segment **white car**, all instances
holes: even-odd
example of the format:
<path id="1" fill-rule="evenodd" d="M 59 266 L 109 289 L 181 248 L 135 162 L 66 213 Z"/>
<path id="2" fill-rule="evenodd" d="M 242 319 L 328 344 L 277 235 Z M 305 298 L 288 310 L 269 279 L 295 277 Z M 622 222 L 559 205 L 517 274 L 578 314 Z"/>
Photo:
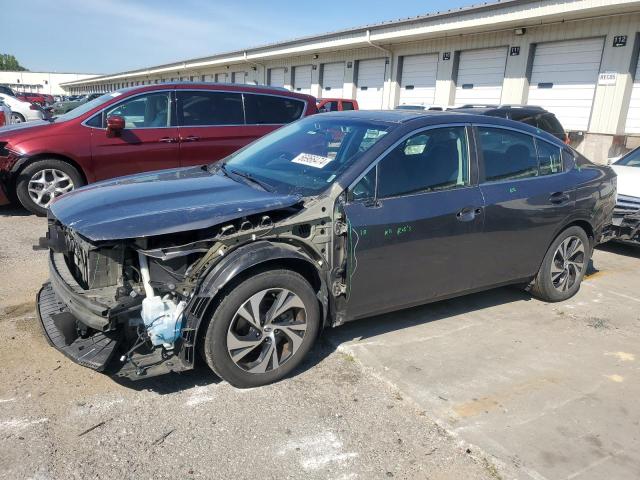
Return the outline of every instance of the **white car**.
<path id="1" fill-rule="evenodd" d="M 0 115 L 0 127 L 7 125 L 11 123 L 11 111 L 7 105 L 0 99 L 0 112 L 4 115 Z"/>
<path id="2" fill-rule="evenodd" d="M 616 207 L 614 213 L 614 223 L 620 227 L 621 231 L 621 235 L 620 239 L 636 243 L 640 243 L 640 148 L 638 148 L 623 156 L 611 165 L 617 175 L 617 198 Z"/>
<path id="3" fill-rule="evenodd" d="M 45 119 L 42 109 L 30 103 L 8 95 L 0 93 L 0 98 L 11 110 L 11 123 L 21 123 L 26 121 L 39 120 Z"/>

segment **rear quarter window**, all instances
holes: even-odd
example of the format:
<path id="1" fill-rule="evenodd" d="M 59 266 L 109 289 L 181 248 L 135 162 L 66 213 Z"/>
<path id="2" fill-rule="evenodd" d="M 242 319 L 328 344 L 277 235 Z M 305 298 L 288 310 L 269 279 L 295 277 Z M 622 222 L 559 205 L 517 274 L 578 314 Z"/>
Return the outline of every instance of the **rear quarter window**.
<path id="1" fill-rule="evenodd" d="M 245 94 L 245 108 L 247 124 L 285 124 L 290 123 L 300 118 L 304 111 L 305 104 L 303 101 L 291 98 L 266 95 L 252 94 Z"/>

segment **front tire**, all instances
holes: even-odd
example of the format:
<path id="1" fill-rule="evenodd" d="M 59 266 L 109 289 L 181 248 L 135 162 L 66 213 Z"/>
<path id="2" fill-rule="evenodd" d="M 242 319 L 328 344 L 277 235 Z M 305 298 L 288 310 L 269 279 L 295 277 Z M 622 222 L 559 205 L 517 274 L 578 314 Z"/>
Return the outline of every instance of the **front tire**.
<path id="1" fill-rule="evenodd" d="M 536 297 L 547 302 L 558 302 L 566 300 L 576 294 L 587 270 L 592 251 L 590 242 L 584 230 L 577 226 L 572 226 L 561 232 L 552 244 L 547 252 L 530 292 Z"/>
<path id="2" fill-rule="evenodd" d="M 11 123 L 14 124 L 23 123 L 25 122 L 25 118 L 21 114 L 16 112 L 12 112 L 11 115 Z"/>
<path id="3" fill-rule="evenodd" d="M 234 386 L 241 388 L 257 387 L 278 381 L 286 376 L 300 364 L 310 350 L 318 335 L 320 328 L 320 310 L 317 298 L 310 284 L 298 273 L 288 270 L 269 270 L 248 278 L 225 295 L 213 314 L 204 339 L 204 352 L 207 363 L 216 374 Z"/>
<path id="4" fill-rule="evenodd" d="M 16 194 L 23 207 L 39 216 L 45 216 L 48 207 L 55 197 L 59 196 L 83 185 L 84 181 L 77 169 L 68 163 L 57 159 L 48 159 L 34 162 L 23 169 L 18 176 L 16 184 Z"/>

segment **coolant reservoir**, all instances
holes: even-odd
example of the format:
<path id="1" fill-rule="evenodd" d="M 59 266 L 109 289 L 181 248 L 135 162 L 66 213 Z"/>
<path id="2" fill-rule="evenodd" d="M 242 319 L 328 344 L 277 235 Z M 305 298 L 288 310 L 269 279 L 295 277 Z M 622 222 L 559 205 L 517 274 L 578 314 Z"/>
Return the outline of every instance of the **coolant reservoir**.
<path id="1" fill-rule="evenodd" d="M 182 301 L 176 304 L 167 297 L 152 296 L 143 299 L 141 315 L 152 343 L 156 346 L 163 345 L 167 348 L 172 348 L 180 333 L 182 325 L 183 313 L 186 302 Z"/>

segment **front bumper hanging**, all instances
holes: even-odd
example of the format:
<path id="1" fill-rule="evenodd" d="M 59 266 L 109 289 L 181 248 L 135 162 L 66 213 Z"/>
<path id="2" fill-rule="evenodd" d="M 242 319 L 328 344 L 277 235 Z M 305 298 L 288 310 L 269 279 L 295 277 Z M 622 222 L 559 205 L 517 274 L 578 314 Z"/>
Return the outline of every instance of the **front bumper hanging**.
<path id="1" fill-rule="evenodd" d="M 77 335 L 77 319 L 55 293 L 50 283 L 45 283 L 37 296 L 37 313 L 47 340 L 50 344 L 72 360 L 79 364 L 97 371 L 103 371 L 112 357 L 121 341 L 121 334 L 117 332 L 102 332 L 98 331 L 85 338 Z"/>

